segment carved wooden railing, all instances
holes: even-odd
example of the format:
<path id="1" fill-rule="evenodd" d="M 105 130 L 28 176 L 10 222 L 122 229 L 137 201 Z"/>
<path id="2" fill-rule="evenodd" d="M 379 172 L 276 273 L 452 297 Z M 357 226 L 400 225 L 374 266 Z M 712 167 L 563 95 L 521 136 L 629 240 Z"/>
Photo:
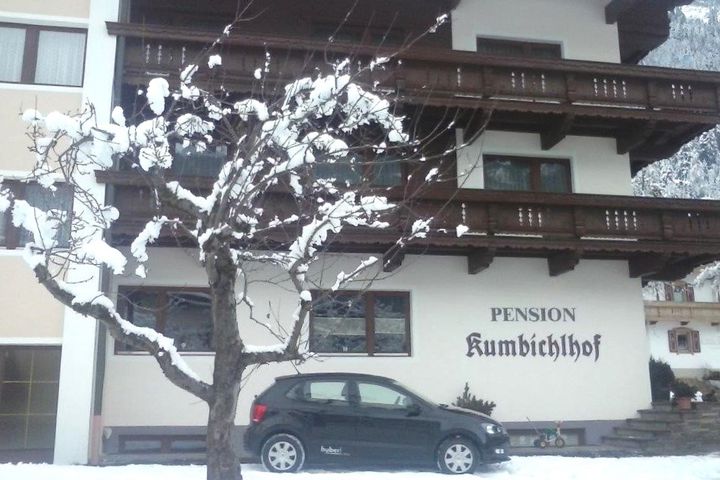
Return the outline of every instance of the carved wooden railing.
<path id="1" fill-rule="evenodd" d="M 416 219 L 433 217 L 429 238 L 457 239 L 456 226 L 463 225 L 469 228 L 462 241 L 471 245 L 472 239 L 485 240 L 492 238 L 506 243 L 519 238 L 526 243 L 541 239 L 544 245 L 574 241 L 590 244 L 594 241 L 613 242 L 626 245 L 617 248 L 624 250 L 638 249 L 640 244 L 666 245 L 671 243 L 690 250 L 701 245 L 705 253 L 716 251 L 720 257 L 720 201 L 712 201 L 585 194 L 561 194 L 436 188 L 418 191 L 411 200 L 406 200 L 395 217 L 391 218 L 392 230 L 387 232 L 389 237 L 397 237 L 398 231 L 408 228 Z M 114 203 L 122 213 L 114 229 L 125 234 L 137 233 L 147 219 L 157 213 L 150 208 L 154 197 L 148 188 L 139 186 L 137 175 L 131 172 L 97 172 L 98 181 L 115 184 Z M 264 206 L 267 216 L 285 218 L 294 213 L 297 204 L 286 192 L 269 193 Z M 382 242 L 377 237 L 385 236 L 383 231 L 363 232 L 359 231 L 347 238 L 362 243 Z M 403 191 L 381 191 L 395 202 L 402 201 Z M 195 184 L 202 191 L 209 187 L 209 181 Z"/>
<path id="2" fill-rule="evenodd" d="M 468 226 L 468 235 L 523 236 L 553 239 L 607 240 L 709 242 L 720 242 L 720 202 L 603 195 L 530 193 L 522 192 L 499 192 L 463 189 L 457 192 L 449 202 L 442 193 L 430 193 L 412 203 L 412 209 L 418 217 L 434 216 L 433 228 L 437 231 L 446 230 L 453 235 L 458 224 Z"/>
<path id="3" fill-rule="evenodd" d="M 525 59 L 483 56 L 476 53 L 432 48 L 411 48 L 400 51 L 276 36 L 234 35 L 223 41 L 223 67 L 217 79 L 233 89 L 257 88 L 256 69 L 266 69 L 266 52 L 270 52 L 267 79 L 282 82 L 329 67 L 326 60 L 348 56 L 365 65 L 373 58 L 393 55 L 387 63 L 359 75 L 360 81 L 377 88 L 397 90 L 404 101 L 445 105 L 483 107 L 483 102 L 497 109 L 524 110 L 543 110 L 559 113 L 575 113 L 634 118 L 652 118 L 657 120 L 692 121 L 704 118 L 710 124 L 720 120 L 720 73 L 570 60 Z M 124 81 L 128 83 L 145 83 L 149 77 L 158 75 L 176 77 L 186 64 L 198 61 L 202 48 L 217 38 L 214 33 L 171 27 L 108 23 L 108 32 L 125 38 L 124 61 Z"/>

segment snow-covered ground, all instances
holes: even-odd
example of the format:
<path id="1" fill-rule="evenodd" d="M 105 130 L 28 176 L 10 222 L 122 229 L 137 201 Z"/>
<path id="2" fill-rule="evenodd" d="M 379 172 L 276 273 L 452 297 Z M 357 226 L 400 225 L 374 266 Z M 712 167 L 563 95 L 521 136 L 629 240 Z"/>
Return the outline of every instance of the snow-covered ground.
<path id="1" fill-rule="evenodd" d="M 615 480 L 627 479 L 638 480 L 720 480 L 720 454 L 705 456 L 622 458 L 570 458 L 546 456 L 542 457 L 517 457 L 503 465 L 481 468 L 475 475 L 488 480 Z M 34 465 L 18 465 L 0 464 L 0 479 L 7 480 L 156 480 L 160 479 L 183 480 L 204 480 L 205 467 L 193 466 L 136 465 L 119 467 L 97 467 Z M 259 465 L 244 466 L 244 476 L 246 480 L 288 479 L 293 480 L 326 480 L 337 479 L 340 473 L 343 480 L 446 480 L 451 477 L 427 471 L 370 471 L 360 472 L 311 470 L 292 475 L 282 475 L 267 473 Z"/>

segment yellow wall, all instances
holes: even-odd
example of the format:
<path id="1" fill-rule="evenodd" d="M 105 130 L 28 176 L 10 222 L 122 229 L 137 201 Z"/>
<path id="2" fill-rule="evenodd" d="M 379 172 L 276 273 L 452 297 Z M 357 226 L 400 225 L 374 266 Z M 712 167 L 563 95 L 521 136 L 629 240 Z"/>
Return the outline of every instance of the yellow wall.
<path id="1" fill-rule="evenodd" d="M 0 303 L 2 310 L 0 317 L 0 344 L 3 338 L 29 337 L 34 338 L 56 338 L 62 336 L 63 307 L 36 280 L 32 271 L 20 256 L 14 256 L 2 255 L 0 259 Z"/>
<path id="2" fill-rule="evenodd" d="M 25 109 L 34 108 L 45 114 L 50 111 L 73 112 L 77 111 L 81 105 L 82 97 L 81 92 L 56 92 L 16 89 L 4 89 L 0 87 L 0 131 L 4 132 L 3 148 L 0 154 L 0 170 L 15 170 L 30 171 L 33 166 L 33 157 L 28 153 L 29 140 L 25 134 L 26 124 L 21 120 L 20 116 Z"/>
<path id="3" fill-rule="evenodd" d="M 89 10 L 90 0 L 3 0 L 0 5 L 0 10 L 7 12 L 15 12 L 25 14 L 52 15 L 70 17 L 80 17 L 85 18 L 89 16 Z"/>

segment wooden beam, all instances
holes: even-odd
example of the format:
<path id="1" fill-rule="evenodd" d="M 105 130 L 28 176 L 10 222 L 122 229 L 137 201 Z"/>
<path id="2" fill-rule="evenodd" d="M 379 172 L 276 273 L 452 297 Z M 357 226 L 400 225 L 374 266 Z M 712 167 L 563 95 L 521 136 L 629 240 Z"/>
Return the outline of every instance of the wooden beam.
<path id="1" fill-rule="evenodd" d="M 546 129 L 541 132 L 541 146 L 542 150 L 550 150 L 564 139 L 568 134 L 572 127 L 575 116 L 574 114 L 564 114 L 559 121 L 554 122 Z"/>
<path id="2" fill-rule="evenodd" d="M 467 256 L 468 268 L 468 274 L 474 275 L 479 273 L 488 268 L 494 259 L 496 253 L 494 248 L 483 248 L 474 250 Z"/>
<path id="3" fill-rule="evenodd" d="M 612 0 L 605 6 L 605 16 L 607 24 L 613 24 L 617 22 L 620 16 L 626 13 L 639 3 L 639 0 Z"/>
<path id="4" fill-rule="evenodd" d="M 552 254 L 547 258 L 549 272 L 550 276 L 558 276 L 573 270 L 579 262 L 581 254 L 581 251 L 567 251 Z"/>
<path id="5" fill-rule="evenodd" d="M 622 155 L 627 153 L 646 142 L 654 132 L 657 122 L 655 121 L 650 121 L 629 129 L 628 133 L 621 135 L 616 138 L 616 144 L 617 154 Z"/>
<path id="6" fill-rule="evenodd" d="M 656 273 L 664 269 L 668 261 L 668 256 L 666 255 L 651 253 L 644 253 L 642 254 L 637 254 L 629 259 L 629 271 L 630 277 L 635 278 L 641 277 Z"/>
<path id="7" fill-rule="evenodd" d="M 679 261 L 666 263 L 663 269 L 644 278 L 653 281 L 672 281 L 681 279 L 685 277 L 689 274 L 696 268 L 701 265 L 717 260 L 717 256 L 702 255 L 683 259 Z"/>
<path id="8" fill-rule="evenodd" d="M 470 118 L 466 123 L 463 132 L 463 142 L 467 144 L 472 144 L 485 130 L 490 120 L 492 111 L 488 109 L 486 110 L 476 109 L 478 110 L 473 111 Z"/>
<path id="9" fill-rule="evenodd" d="M 389 273 L 394 271 L 398 269 L 402 264 L 405 258 L 405 254 L 403 250 L 399 246 L 394 246 L 387 251 L 383 256 L 383 272 Z"/>

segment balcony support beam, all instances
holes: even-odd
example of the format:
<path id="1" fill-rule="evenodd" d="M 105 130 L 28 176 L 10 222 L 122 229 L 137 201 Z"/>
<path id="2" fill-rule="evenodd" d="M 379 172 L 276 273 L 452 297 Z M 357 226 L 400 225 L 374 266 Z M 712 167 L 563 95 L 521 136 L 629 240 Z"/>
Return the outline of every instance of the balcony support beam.
<path id="1" fill-rule="evenodd" d="M 558 276 L 573 270 L 579 262 L 582 253 L 579 249 L 575 251 L 568 251 L 556 253 L 549 256 L 547 260 L 548 262 L 549 276 Z"/>
<path id="2" fill-rule="evenodd" d="M 542 150 L 550 150 L 563 140 L 569 133 L 573 125 L 575 114 L 564 114 L 558 121 L 554 122 L 546 129 L 541 132 L 541 146 Z"/>
<path id="3" fill-rule="evenodd" d="M 657 122 L 655 121 L 650 121 L 633 128 L 626 134 L 617 137 L 616 144 L 617 154 L 622 155 L 626 154 L 637 147 L 646 143 L 655 130 Z"/>
<path id="4" fill-rule="evenodd" d="M 605 6 L 605 14 L 606 22 L 608 25 L 616 23 L 618 21 L 619 17 L 626 13 L 638 4 L 640 0 L 612 0 Z"/>
<path id="5" fill-rule="evenodd" d="M 489 109 L 477 109 L 472 112 L 471 116 L 466 123 L 463 132 L 463 142 L 468 145 L 474 143 L 485 130 L 490 121 L 492 111 Z"/>
<path id="6" fill-rule="evenodd" d="M 384 253 L 383 258 L 383 272 L 388 273 L 392 272 L 396 270 L 401 266 L 403 262 L 405 257 L 405 253 L 401 247 L 395 246 Z"/>
<path id="7" fill-rule="evenodd" d="M 494 248 L 483 248 L 474 250 L 467 256 L 468 268 L 468 274 L 473 275 L 480 273 L 488 268 L 494 259 L 496 251 Z"/>
<path id="8" fill-rule="evenodd" d="M 630 277 L 635 278 L 648 276 L 662 271 L 666 266 L 669 258 L 668 256 L 654 253 L 644 253 L 633 256 L 629 260 L 629 271 Z"/>

